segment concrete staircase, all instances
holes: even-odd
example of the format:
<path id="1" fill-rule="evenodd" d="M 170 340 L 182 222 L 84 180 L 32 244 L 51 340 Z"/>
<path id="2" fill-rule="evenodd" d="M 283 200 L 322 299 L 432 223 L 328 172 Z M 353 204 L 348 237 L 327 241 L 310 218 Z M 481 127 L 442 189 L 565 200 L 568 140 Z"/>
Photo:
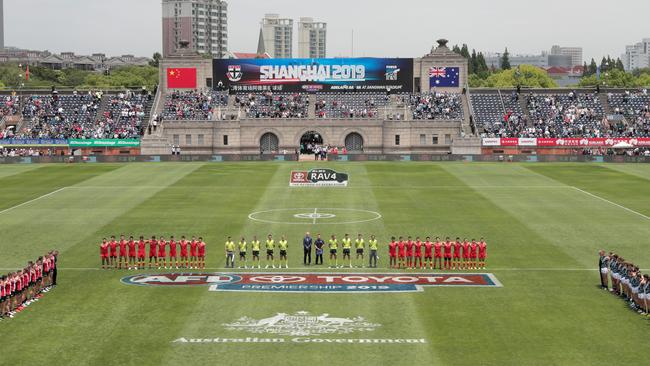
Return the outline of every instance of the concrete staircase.
<path id="1" fill-rule="evenodd" d="M 607 116 L 608 115 L 614 114 L 614 111 L 609 102 L 607 95 L 607 93 L 599 93 L 598 96 L 599 100 L 604 108 L 604 112 Z"/>
<path id="2" fill-rule="evenodd" d="M 471 109 L 470 106 L 470 101 L 467 94 L 462 94 L 464 95 L 461 95 L 463 111 L 463 120 L 461 125 L 461 129 L 464 134 L 466 135 L 470 135 L 472 134 L 472 130 L 470 122 Z"/>

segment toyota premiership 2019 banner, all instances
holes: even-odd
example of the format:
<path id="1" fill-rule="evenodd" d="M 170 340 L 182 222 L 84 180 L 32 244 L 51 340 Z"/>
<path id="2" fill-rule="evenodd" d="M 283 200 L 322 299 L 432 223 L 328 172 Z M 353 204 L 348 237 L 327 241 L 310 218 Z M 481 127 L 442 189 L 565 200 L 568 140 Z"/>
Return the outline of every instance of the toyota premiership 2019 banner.
<path id="1" fill-rule="evenodd" d="M 213 59 L 213 85 L 217 87 L 220 81 L 226 89 L 236 92 L 251 92 L 264 91 L 287 92 L 350 92 L 383 91 L 387 90 L 409 92 L 413 91 L 413 59 L 359 58 L 330 58 L 326 59 Z"/>

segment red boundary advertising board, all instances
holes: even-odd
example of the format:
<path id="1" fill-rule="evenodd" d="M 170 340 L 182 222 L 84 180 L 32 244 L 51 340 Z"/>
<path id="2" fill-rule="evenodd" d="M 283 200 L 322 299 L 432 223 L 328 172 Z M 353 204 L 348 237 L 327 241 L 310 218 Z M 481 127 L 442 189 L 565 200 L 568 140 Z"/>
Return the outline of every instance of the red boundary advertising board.
<path id="1" fill-rule="evenodd" d="M 367 293 L 422 292 L 427 287 L 503 287 L 494 275 L 486 273 L 456 274 L 433 273 L 421 274 L 405 274 L 391 273 L 387 274 L 349 273 L 210 273 L 162 273 L 160 274 L 143 274 L 126 277 L 122 279 L 122 283 L 130 285 L 179 287 L 184 286 L 209 286 L 210 291 L 221 292 L 273 292 L 296 293 Z"/>
<path id="2" fill-rule="evenodd" d="M 484 138 L 482 141 L 482 147 L 613 147 L 619 144 L 627 144 L 633 147 L 650 147 L 650 138 Z"/>

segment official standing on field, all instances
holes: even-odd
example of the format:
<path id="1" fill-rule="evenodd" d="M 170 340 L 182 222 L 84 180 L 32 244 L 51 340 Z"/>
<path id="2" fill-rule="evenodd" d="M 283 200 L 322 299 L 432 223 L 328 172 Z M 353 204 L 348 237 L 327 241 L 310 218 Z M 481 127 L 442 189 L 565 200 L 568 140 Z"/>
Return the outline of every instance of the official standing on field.
<path id="1" fill-rule="evenodd" d="M 312 245 L 313 241 L 311 237 L 309 232 L 307 232 L 303 240 L 304 255 L 303 262 L 304 265 L 311 265 L 312 258 L 311 257 L 312 249 Z"/>

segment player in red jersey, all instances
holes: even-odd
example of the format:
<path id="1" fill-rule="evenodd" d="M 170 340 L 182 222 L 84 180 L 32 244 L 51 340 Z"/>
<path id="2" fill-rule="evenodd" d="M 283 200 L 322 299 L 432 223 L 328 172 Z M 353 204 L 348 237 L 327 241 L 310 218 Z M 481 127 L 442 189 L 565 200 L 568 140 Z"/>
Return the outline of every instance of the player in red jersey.
<path id="1" fill-rule="evenodd" d="M 461 251 L 462 245 L 459 237 L 457 237 L 455 242 L 453 244 L 453 270 L 460 269 L 461 265 Z"/>
<path id="2" fill-rule="evenodd" d="M 406 248 L 406 266 L 409 270 L 413 268 L 413 255 L 414 243 L 411 236 L 408 236 L 408 238 L 405 246 Z"/>
<path id="3" fill-rule="evenodd" d="M 119 253 L 118 268 L 121 269 L 123 264 L 125 269 L 126 269 L 128 265 L 127 252 L 127 242 L 125 239 L 124 235 L 120 235 L 119 248 Z"/>
<path id="4" fill-rule="evenodd" d="M 390 243 L 389 244 L 389 264 L 390 268 L 396 268 L 397 266 L 397 245 L 398 245 L 395 240 L 395 237 L 393 236 Z"/>
<path id="5" fill-rule="evenodd" d="M 400 235 L 398 243 L 398 268 L 404 268 L 405 266 L 406 248 L 406 244 L 403 239 Z"/>
<path id="6" fill-rule="evenodd" d="M 157 251 L 158 242 L 155 236 L 152 236 L 150 240 L 148 240 L 149 248 L 149 269 L 151 269 L 153 263 L 153 265 L 157 265 L 158 259 L 157 260 L 158 249 Z"/>
<path id="7" fill-rule="evenodd" d="M 182 268 L 189 268 L 188 252 L 187 248 L 189 243 L 188 242 L 185 238 L 185 236 L 182 236 L 180 242 L 179 240 L 180 252 L 180 263 Z"/>
<path id="8" fill-rule="evenodd" d="M 115 241 L 115 236 L 111 236 L 111 239 L 109 243 L 110 255 L 110 263 L 111 267 L 117 268 L 117 248 L 118 244 L 116 240 Z"/>
<path id="9" fill-rule="evenodd" d="M 449 269 L 451 268 L 452 258 L 452 249 L 453 245 L 449 237 L 447 237 L 443 245 L 444 255 L 444 267 L 445 269 Z"/>
<path id="10" fill-rule="evenodd" d="M 109 256 L 109 245 L 105 237 L 100 245 L 100 256 L 102 264 L 102 269 L 107 269 L 110 263 Z"/>
<path id="11" fill-rule="evenodd" d="M 425 249 L 424 256 L 424 267 L 426 270 L 427 261 L 429 265 L 429 269 L 433 269 L 433 255 L 432 251 L 433 247 L 433 243 L 431 241 L 429 236 L 427 236 L 424 245 L 424 251 Z"/>
<path id="12" fill-rule="evenodd" d="M 5 277 L 4 275 L 0 275 L 0 319 L 4 318 L 7 314 L 8 316 L 8 311 L 6 311 L 6 296 L 7 298 L 5 291 Z"/>
<path id="13" fill-rule="evenodd" d="M 175 240 L 173 234 L 170 238 L 169 245 L 169 258 L 170 268 L 173 268 L 175 264 L 175 268 L 178 269 L 179 267 L 177 253 L 177 243 Z"/>
<path id="14" fill-rule="evenodd" d="M 478 250 L 479 268 L 481 269 L 485 269 L 485 264 L 487 256 L 487 245 L 483 237 L 481 237 L 480 241 L 478 244 Z"/>
<path id="15" fill-rule="evenodd" d="M 143 269 L 145 268 L 146 246 L 146 241 L 145 241 L 143 236 L 140 236 L 139 240 L 137 244 L 137 268 Z"/>
<path id="16" fill-rule="evenodd" d="M 468 269 L 469 267 L 470 253 L 470 244 L 466 237 L 462 244 L 462 269 Z"/>
<path id="17" fill-rule="evenodd" d="M 434 244 L 434 270 L 436 267 L 442 270 L 442 257 L 443 257 L 442 253 L 442 249 L 443 245 L 439 237 L 436 237 L 436 240 Z"/>
<path id="18" fill-rule="evenodd" d="M 476 239 L 472 239 L 472 241 L 470 245 L 470 259 L 469 263 L 470 269 L 476 269 L 477 264 L 476 259 L 477 261 L 477 253 L 478 245 L 475 240 Z"/>
<path id="19" fill-rule="evenodd" d="M 421 270 L 423 266 L 422 255 L 422 244 L 423 244 L 420 239 L 420 237 L 416 237 L 416 241 L 414 243 L 414 252 L 413 267 L 417 269 L 418 265 Z"/>
<path id="20" fill-rule="evenodd" d="M 198 266 L 201 270 L 205 268 L 205 257 L 206 243 L 204 242 L 202 237 L 199 237 L 197 247 Z"/>
<path id="21" fill-rule="evenodd" d="M 198 262 L 197 257 L 197 247 L 198 243 L 196 240 L 195 236 L 192 236 L 192 239 L 190 243 L 190 267 L 188 268 L 196 268 Z"/>
<path id="22" fill-rule="evenodd" d="M 162 268 L 167 269 L 167 261 L 166 249 L 167 243 L 163 236 L 161 236 L 159 241 L 158 244 L 158 269 Z"/>
<path id="23" fill-rule="evenodd" d="M 128 268 L 129 270 L 133 269 L 137 269 L 137 259 L 136 244 L 134 240 L 133 236 L 130 236 L 127 244 L 128 246 Z"/>

